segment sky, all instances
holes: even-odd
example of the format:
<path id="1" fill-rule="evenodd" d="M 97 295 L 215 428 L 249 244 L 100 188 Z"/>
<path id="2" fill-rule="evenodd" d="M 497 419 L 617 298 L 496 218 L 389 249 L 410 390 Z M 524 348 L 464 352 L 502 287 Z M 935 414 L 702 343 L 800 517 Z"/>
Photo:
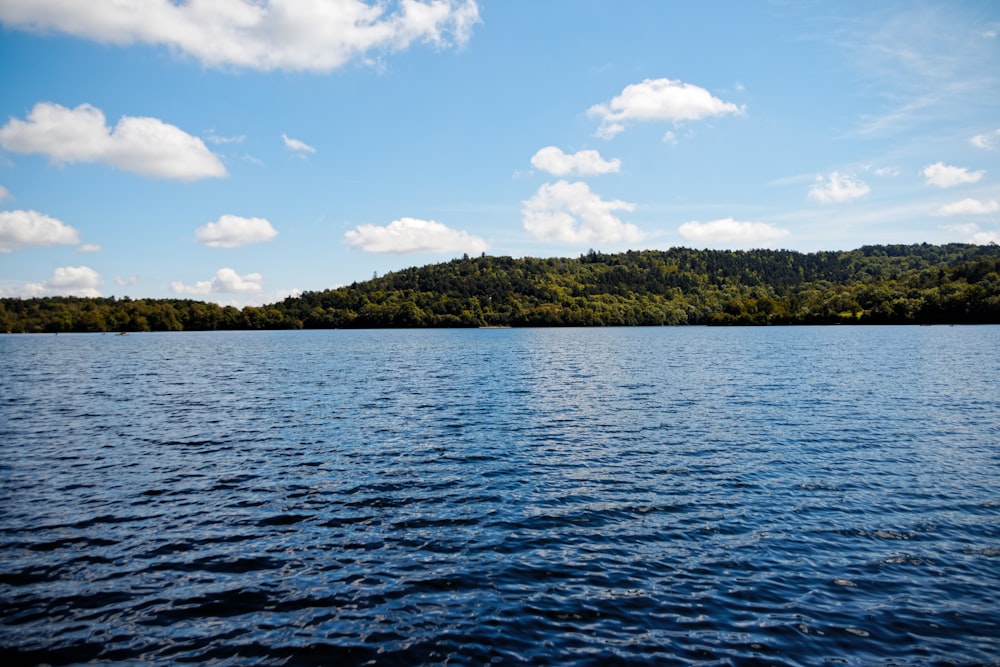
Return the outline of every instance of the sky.
<path id="1" fill-rule="evenodd" d="M 236 306 L 272 304 L 290 295 L 342 286 L 400 269 L 471 255 L 574 257 L 589 252 L 671 248 L 850 250 L 870 243 L 1000 243 L 1000 4 L 994 0 L 767 1 L 553 0 L 0 0 L 0 297 L 60 295 L 198 299 Z"/>

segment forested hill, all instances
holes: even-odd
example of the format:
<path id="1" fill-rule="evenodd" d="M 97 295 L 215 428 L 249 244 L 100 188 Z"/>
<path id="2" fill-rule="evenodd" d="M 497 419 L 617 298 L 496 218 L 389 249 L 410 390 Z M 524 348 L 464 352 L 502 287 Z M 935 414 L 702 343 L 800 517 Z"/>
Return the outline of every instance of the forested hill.
<path id="1" fill-rule="evenodd" d="M 58 297 L 0 300 L 0 329 L 15 332 L 113 331 L 298 328 L 661 325 L 706 324 L 724 325 L 863 323 L 1000 323 L 1000 245 L 922 245 L 866 246 L 854 251 L 806 253 L 780 250 L 722 251 L 678 248 L 607 254 L 592 251 L 578 258 L 537 259 L 483 256 L 406 269 L 345 287 L 300 295 L 269 306 L 240 309 L 181 299 L 152 300 Z"/>

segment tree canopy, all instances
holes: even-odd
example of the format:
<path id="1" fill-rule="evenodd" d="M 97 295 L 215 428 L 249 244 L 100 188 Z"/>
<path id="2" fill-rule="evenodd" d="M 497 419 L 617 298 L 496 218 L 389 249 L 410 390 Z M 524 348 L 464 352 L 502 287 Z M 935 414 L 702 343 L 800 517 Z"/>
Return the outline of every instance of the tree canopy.
<path id="1" fill-rule="evenodd" d="M 593 250 L 577 258 L 515 258 L 484 255 L 406 269 L 348 286 L 304 293 L 271 305 L 239 308 L 183 299 L 154 299 L 55 297 L 0 300 L 0 332 L 161 331 L 233 329 L 532 326 L 732 325 L 811 324 L 1000 323 L 1000 245 L 868 245 L 853 251 L 805 253 L 785 250 L 698 250 L 683 248 L 605 254 Z"/>

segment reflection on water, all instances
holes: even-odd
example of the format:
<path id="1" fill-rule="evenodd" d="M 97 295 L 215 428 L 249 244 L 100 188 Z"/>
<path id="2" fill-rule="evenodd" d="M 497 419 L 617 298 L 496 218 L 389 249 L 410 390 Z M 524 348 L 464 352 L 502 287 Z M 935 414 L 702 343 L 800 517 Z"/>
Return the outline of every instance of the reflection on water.
<path id="1" fill-rule="evenodd" d="M 223 664 L 606 663 L 699 664 L 962 664 L 995 662 L 1000 654 L 998 495 L 1000 472 L 1000 329 L 993 327 L 604 329 L 213 333 L 0 337 L 0 648 L 11 663 L 217 662 Z"/>

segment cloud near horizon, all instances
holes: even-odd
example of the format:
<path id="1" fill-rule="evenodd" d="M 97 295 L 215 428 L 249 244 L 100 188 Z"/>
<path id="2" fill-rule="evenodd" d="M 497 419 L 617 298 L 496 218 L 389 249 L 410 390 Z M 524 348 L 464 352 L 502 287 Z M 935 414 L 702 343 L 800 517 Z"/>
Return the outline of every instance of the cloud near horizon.
<path id="1" fill-rule="evenodd" d="M 173 281 L 170 286 L 171 291 L 178 294 L 187 294 L 204 295 L 216 293 L 256 293 L 263 290 L 263 277 L 257 273 L 241 275 L 231 268 L 222 268 L 217 271 L 216 276 L 210 280 L 197 282 L 193 285 L 187 285 L 180 281 Z"/>
<path id="2" fill-rule="evenodd" d="M 405 217 L 394 221 L 385 226 L 379 226 L 372 224 L 362 224 L 344 234 L 345 244 L 369 253 L 405 254 L 459 252 L 470 254 L 479 254 L 489 249 L 486 241 L 465 231 L 452 229 L 439 222 Z"/>
<path id="3" fill-rule="evenodd" d="M 227 172 L 221 160 L 207 148 L 202 140 L 156 118 L 123 116 L 113 129 L 107 126 L 103 111 L 89 104 L 81 104 L 73 110 L 50 102 L 38 102 L 25 120 L 12 119 L 0 129 L 0 146 L 12 152 L 25 154 L 36 153 L 46 155 L 53 164 L 84 163 L 103 163 L 127 171 L 151 177 L 186 181 L 226 176 Z"/>
<path id="4" fill-rule="evenodd" d="M 819 178 L 817 183 L 811 187 L 808 194 L 809 198 L 821 204 L 840 203 L 849 201 L 863 197 L 870 192 L 870 187 L 865 183 L 849 175 L 840 173 L 835 171 L 829 174 L 826 180 Z"/>
<path id="5" fill-rule="evenodd" d="M 779 228 L 769 223 L 736 221 L 732 217 L 703 223 L 694 220 L 683 224 L 677 230 L 686 241 L 714 244 L 734 244 L 742 246 L 757 244 L 765 244 L 790 236 L 789 230 Z"/>
<path id="6" fill-rule="evenodd" d="M 219 248 L 235 248 L 269 241 L 275 238 L 278 233 L 267 219 L 255 217 L 249 218 L 226 214 L 220 217 L 218 221 L 208 223 L 195 231 L 196 239 L 208 247 Z"/>
<path id="7" fill-rule="evenodd" d="M 614 211 L 634 211 L 635 204 L 618 200 L 604 201 L 583 182 L 570 183 L 564 180 L 543 184 L 531 198 L 522 202 L 522 220 L 524 229 L 532 236 L 540 241 L 579 244 L 602 242 L 637 242 L 646 236 L 633 224 L 623 222 L 615 215 Z"/>
<path id="8" fill-rule="evenodd" d="M 715 116 L 744 113 L 745 107 L 716 98 L 705 89 L 695 85 L 665 78 L 647 79 L 639 83 L 626 86 L 620 94 L 607 103 L 594 105 L 588 111 L 588 115 L 601 119 L 596 136 L 609 139 L 624 131 L 627 123 L 635 121 L 671 121 L 675 123 Z"/>
<path id="9" fill-rule="evenodd" d="M 984 169 L 970 173 L 967 168 L 945 165 L 941 161 L 927 166 L 923 169 L 922 173 L 925 178 L 925 184 L 944 188 L 978 182 L 985 173 Z"/>
<path id="10" fill-rule="evenodd" d="M 85 266 L 55 268 L 51 278 L 40 283 L 28 283 L 11 291 L 11 295 L 23 297 L 62 296 L 71 296 L 93 298 L 102 296 L 100 289 L 104 282 L 98 273 L 89 267 Z"/>
<path id="11" fill-rule="evenodd" d="M 941 206 L 935 213 L 936 215 L 947 216 L 970 215 L 980 215 L 989 214 L 1000 211 L 1000 204 L 995 200 L 983 201 L 971 198 L 965 199 Z"/>
<path id="12" fill-rule="evenodd" d="M 976 223 L 965 223 L 967 224 L 950 225 L 944 228 L 964 235 L 969 243 L 983 245 L 1000 244 L 1000 231 L 983 231 Z"/>
<path id="13" fill-rule="evenodd" d="M 103 43 L 126 45 L 136 42 L 162 46 L 191 57 L 208 67 L 232 67 L 271 71 L 275 70 L 329 72 L 354 60 L 370 59 L 369 53 L 403 51 L 415 43 L 428 43 L 438 48 L 467 43 L 474 26 L 480 22 L 478 4 L 473 0 L 404 0 L 394 12 L 387 3 L 368 4 L 360 0 L 328 0 L 324 2 L 303 2 L 299 0 L 215 0 L 211 2 L 175 2 L 171 0 L 145 0 L 141 2 L 121 2 L 112 0 L 3 0 L 0 4 L 0 22 L 9 27 L 41 32 L 57 31 Z"/>
<path id="14" fill-rule="evenodd" d="M 0 211 L 0 253 L 6 253 L 34 246 L 72 245 L 81 243 L 79 231 L 55 218 L 30 210 L 15 210 L 13 211 Z"/>
<path id="15" fill-rule="evenodd" d="M 621 159 L 604 160 L 597 150 L 584 150 L 568 155 L 556 146 L 548 146 L 539 150 L 531 159 L 531 165 L 537 169 L 556 176 L 578 175 L 578 176 L 607 174 L 620 172 L 621 166 Z"/>

